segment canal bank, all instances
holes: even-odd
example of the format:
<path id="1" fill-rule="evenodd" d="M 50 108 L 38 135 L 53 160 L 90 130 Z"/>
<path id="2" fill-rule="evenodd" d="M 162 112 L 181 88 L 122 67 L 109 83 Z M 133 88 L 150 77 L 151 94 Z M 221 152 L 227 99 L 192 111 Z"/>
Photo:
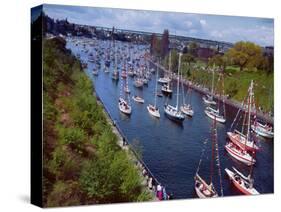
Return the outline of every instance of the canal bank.
<path id="1" fill-rule="evenodd" d="M 118 146 L 126 152 L 129 158 L 135 166 L 138 171 L 140 176 L 142 180 L 142 185 L 144 190 L 150 193 L 152 197 L 151 201 L 159 201 L 159 200 L 156 195 L 157 191 L 157 186 L 160 185 L 164 187 L 157 179 L 153 174 L 146 164 L 141 158 L 141 155 L 138 154 L 134 148 L 129 142 L 129 141 L 116 122 L 110 114 L 109 110 L 106 107 L 106 106 L 99 97 L 97 93 L 94 90 L 93 94 L 96 98 L 99 105 L 104 108 L 104 113 L 108 123 L 109 123 L 111 127 L 113 132 L 116 136 L 117 138 L 117 142 Z M 167 193 L 167 195 L 170 200 L 172 196 L 173 195 Z"/>
<path id="2" fill-rule="evenodd" d="M 193 82 L 186 79 L 181 79 L 181 83 L 182 81 L 185 85 L 190 87 L 200 93 L 204 95 L 211 95 L 212 93 L 206 88 L 202 85 L 196 85 L 192 83 Z M 246 108 L 242 108 L 242 103 L 233 99 L 229 99 L 225 97 L 221 97 L 217 95 L 214 95 L 214 98 L 220 101 L 224 101 L 225 103 L 226 104 L 238 110 L 243 110 Z M 274 118 L 265 113 L 261 111 L 257 111 L 257 117 L 264 122 L 274 125 Z M 170 74 L 170 72 L 163 67 L 163 66 L 159 64 L 154 62 L 149 58 L 149 62 L 156 66 L 164 72 Z M 173 80 L 177 80 L 177 76 L 176 74 L 172 74 L 172 76 Z"/>

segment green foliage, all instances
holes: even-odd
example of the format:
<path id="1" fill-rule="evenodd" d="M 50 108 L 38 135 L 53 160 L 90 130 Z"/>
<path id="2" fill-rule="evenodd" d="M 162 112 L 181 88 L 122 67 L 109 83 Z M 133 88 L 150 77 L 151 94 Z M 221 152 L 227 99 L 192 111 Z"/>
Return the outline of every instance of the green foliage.
<path id="1" fill-rule="evenodd" d="M 82 204 L 79 201 L 81 197 L 79 185 L 77 182 L 69 181 L 64 182 L 60 181 L 58 181 L 54 184 L 52 192 L 49 194 L 47 202 L 47 206 L 49 207 L 66 206 L 70 206 Z"/>
<path id="2" fill-rule="evenodd" d="M 226 93 L 230 96 L 228 97 L 232 97 L 236 95 L 238 91 L 238 88 L 237 81 L 231 81 L 226 88 Z"/>
<path id="3" fill-rule="evenodd" d="M 261 47 L 253 43 L 249 42 L 245 42 L 241 41 L 236 43 L 233 48 L 230 48 L 226 54 L 226 55 L 229 59 L 230 63 L 234 64 L 239 66 L 241 71 L 245 68 L 257 68 L 259 65 L 262 58 L 262 51 Z"/>
<path id="4" fill-rule="evenodd" d="M 84 143 L 86 136 L 83 130 L 79 128 L 71 128 L 59 127 L 58 129 L 59 139 L 62 145 L 65 144 L 71 144 L 75 146 L 79 147 Z"/>
<path id="5" fill-rule="evenodd" d="M 117 144 L 117 138 L 108 123 L 102 108 L 98 104 L 96 99 L 93 95 L 93 86 L 91 81 L 82 70 L 79 62 L 65 48 L 65 41 L 58 39 L 52 39 L 50 40 L 44 40 L 44 64 L 43 62 L 44 76 L 43 86 L 44 110 L 43 114 L 44 122 L 44 190 L 44 205 L 49 207 L 75 205 L 86 203 L 96 203 L 134 201 L 151 199 L 152 198 L 141 190 L 140 177 L 134 165 L 130 162 L 129 157 Z M 92 154 L 88 154 L 90 146 Z"/>

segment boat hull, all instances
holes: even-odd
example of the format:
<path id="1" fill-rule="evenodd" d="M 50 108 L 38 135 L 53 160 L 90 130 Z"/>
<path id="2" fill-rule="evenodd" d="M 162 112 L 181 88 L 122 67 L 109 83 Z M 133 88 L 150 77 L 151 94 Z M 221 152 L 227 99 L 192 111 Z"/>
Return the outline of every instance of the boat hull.
<path id="1" fill-rule="evenodd" d="M 183 115 L 181 116 L 176 116 L 169 111 L 165 105 L 164 110 L 165 114 L 170 120 L 180 123 L 182 123 L 184 120 L 185 119 Z"/>
<path id="2" fill-rule="evenodd" d="M 188 116 L 192 117 L 194 115 L 194 111 L 191 109 L 186 108 L 183 106 L 180 107 L 180 108 L 183 113 Z"/>
<path id="3" fill-rule="evenodd" d="M 253 188 L 248 188 L 246 187 L 243 179 L 241 177 L 240 180 L 236 180 L 235 177 L 235 173 L 230 170 L 226 168 L 225 170 L 230 180 L 237 189 L 242 193 L 246 195 L 256 195 L 260 193 L 255 189 Z"/>
<path id="4" fill-rule="evenodd" d="M 227 134 L 229 138 L 231 141 L 242 149 L 244 149 L 248 151 L 252 151 L 252 152 L 257 150 L 259 149 L 256 145 L 251 142 L 245 142 L 244 139 L 246 140 L 246 138 L 242 139 L 242 135 L 241 137 L 239 134 L 232 132 L 227 132 Z"/>
<path id="5" fill-rule="evenodd" d="M 150 106 L 149 104 L 147 107 L 147 109 L 148 111 L 150 115 L 151 115 L 157 118 L 161 118 L 160 117 L 159 109 L 153 110 Z"/>
<path id="6" fill-rule="evenodd" d="M 208 117 L 221 123 L 225 123 L 226 121 L 226 119 L 220 116 L 216 116 L 212 113 L 206 110 L 204 111 L 205 113 Z"/>
<path id="7" fill-rule="evenodd" d="M 212 105 L 216 105 L 216 102 L 213 100 L 211 100 L 207 99 L 205 96 L 202 98 L 205 104 Z"/>
<path id="8" fill-rule="evenodd" d="M 247 165 L 247 166 L 251 166 L 251 165 L 255 164 L 256 161 L 248 155 L 248 157 L 243 154 L 243 153 L 239 153 L 239 151 L 235 150 L 235 149 L 232 144 L 231 147 L 228 143 L 226 146 L 225 144 L 225 148 L 226 150 L 229 154 L 231 156 L 235 159 Z M 247 154 L 249 153 L 244 153 L 246 154 Z"/>
<path id="9" fill-rule="evenodd" d="M 264 130 L 260 127 L 251 126 L 252 130 L 257 134 L 260 136 L 267 138 L 272 138 L 274 137 L 274 133 L 272 132 L 268 132 Z"/>

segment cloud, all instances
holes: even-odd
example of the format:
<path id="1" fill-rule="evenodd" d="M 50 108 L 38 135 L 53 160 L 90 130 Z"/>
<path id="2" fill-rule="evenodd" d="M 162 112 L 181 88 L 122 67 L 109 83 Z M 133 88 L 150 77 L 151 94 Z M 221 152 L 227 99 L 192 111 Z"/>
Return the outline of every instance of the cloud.
<path id="1" fill-rule="evenodd" d="M 202 19 L 201 21 L 200 19 L 200 25 L 201 23 L 202 27 L 206 26 L 207 24 L 206 20 Z"/>
<path id="2" fill-rule="evenodd" d="M 69 21 L 74 23 L 101 26 L 133 30 L 162 33 L 164 29 L 168 29 L 172 35 L 173 34 L 208 39 L 232 42 L 236 42 L 240 40 L 246 40 L 255 42 L 261 45 L 273 45 L 274 41 L 273 24 L 273 19 L 255 18 L 244 17 L 226 16 L 207 15 L 199 14 L 192 14 L 168 12 L 148 11 L 117 9 L 105 8 L 83 7 L 70 6 L 48 5 L 44 5 L 44 11 L 51 17 L 58 19 L 63 19 L 68 18 Z"/>

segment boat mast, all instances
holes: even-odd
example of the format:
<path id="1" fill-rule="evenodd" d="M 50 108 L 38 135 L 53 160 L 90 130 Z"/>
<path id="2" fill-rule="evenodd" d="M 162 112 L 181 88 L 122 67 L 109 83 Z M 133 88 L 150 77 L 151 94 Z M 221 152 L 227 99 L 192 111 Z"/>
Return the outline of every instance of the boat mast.
<path id="1" fill-rule="evenodd" d="M 177 79 L 178 77 L 177 81 L 178 79 L 177 86 L 177 99 L 176 110 L 178 110 L 179 95 L 179 73 L 181 65 L 181 56 L 182 56 L 180 51 L 179 56 L 178 71 L 178 75 Z"/>
<path id="2" fill-rule="evenodd" d="M 216 115 L 214 121 L 213 119 L 212 134 L 212 156 L 210 166 L 210 184 L 212 184 L 213 173 L 213 169 L 214 155 L 214 144 L 216 137 L 215 132 L 216 134 L 215 130 L 216 120 Z"/>
<path id="3" fill-rule="evenodd" d="M 171 51 L 170 49 L 169 56 L 169 68 L 168 66 L 169 70 L 169 75 L 171 71 Z"/>
<path id="4" fill-rule="evenodd" d="M 211 95 L 213 96 L 214 80 L 214 66 L 212 69 L 212 84 Z"/>
<path id="5" fill-rule="evenodd" d="M 156 82 L 155 90 L 154 103 L 154 107 L 156 108 L 157 94 L 157 86 L 158 72 L 158 65 L 156 66 L 157 68 L 155 69 L 157 69 L 156 73 L 156 77 L 155 82 L 156 80 L 155 84 Z M 159 58 L 159 62 L 160 64 L 160 60 Z"/>
<path id="6" fill-rule="evenodd" d="M 254 104 L 254 100 L 253 85 L 253 81 L 252 79 L 249 91 L 250 104 L 250 108 L 252 108 L 252 104 Z M 250 172 L 248 177 L 249 179 L 250 187 L 253 187 L 253 181 L 252 177 L 253 171 L 253 162 L 250 168 Z M 248 126 L 247 140 L 247 142 L 250 136 L 250 126 Z M 257 135 L 254 135 L 254 138 L 252 146 L 253 148 L 255 144 L 255 136 Z M 254 151 L 251 161 L 253 161 L 255 154 L 255 153 Z M 256 118 L 255 119 L 254 127 L 255 125 L 256 127 Z M 255 110 L 255 115 L 254 117 L 256 117 L 257 113 L 256 115 L 256 111 Z M 251 115 L 250 113 L 249 115 L 249 119 L 250 119 Z M 249 124 L 251 124 L 249 120 L 248 125 Z"/>
<path id="7" fill-rule="evenodd" d="M 253 80 L 252 80 L 250 85 L 249 92 L 248 113 L 248 119 L 247 134 L 246 140 L 245 142 L 249 141 L 250 135 L 251 120 L 252 104 L 253 88 Z"/>

